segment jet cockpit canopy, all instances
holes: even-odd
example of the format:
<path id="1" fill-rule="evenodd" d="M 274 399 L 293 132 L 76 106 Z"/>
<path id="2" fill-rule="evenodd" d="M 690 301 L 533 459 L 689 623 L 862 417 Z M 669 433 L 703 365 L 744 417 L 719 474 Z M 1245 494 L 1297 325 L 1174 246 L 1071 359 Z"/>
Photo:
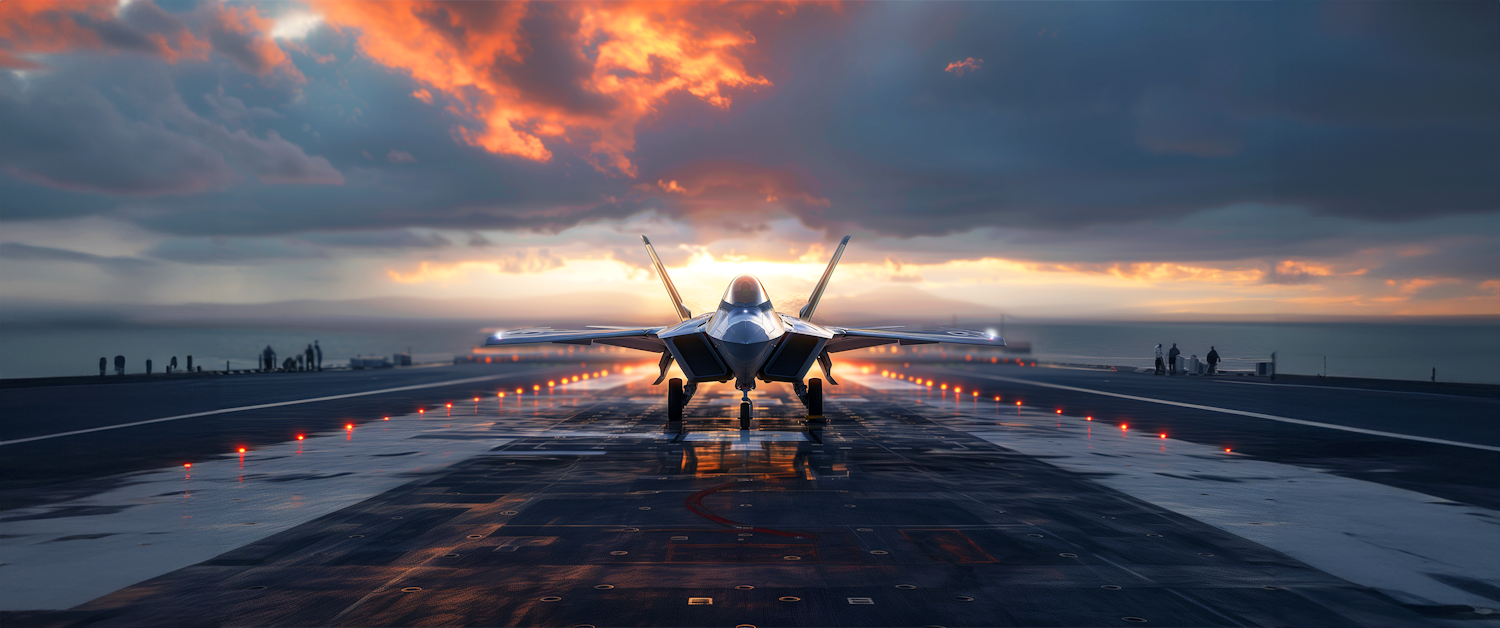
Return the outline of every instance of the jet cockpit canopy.
<path id="1" fill-rule="evenodd" d="M 773 310 L 770 300 L 759 280 L 752 275 L 744 274 L 732 279 L 717 310 L 709 322 L 707 329 L 708 334 L 717 340 L 743 344 L 763 343 L 779 337 L 784 331 L 782 323 Z"/>
<path id="2" fill-rule="evenodd" d="M 735 307 L 757 307 L 770 301 L 757 277 L 749 274 L 742 274 L 733 279 L 726 291 L 722 300 L 726 304 Z"/>

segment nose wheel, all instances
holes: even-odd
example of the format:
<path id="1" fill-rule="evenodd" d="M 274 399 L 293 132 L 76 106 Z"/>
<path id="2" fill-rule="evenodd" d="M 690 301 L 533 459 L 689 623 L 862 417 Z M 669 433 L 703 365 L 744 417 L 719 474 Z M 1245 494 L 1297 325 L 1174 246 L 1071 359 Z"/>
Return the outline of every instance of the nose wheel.
<path id="1" fill-rule="evenodd" d="M 753 406 L 748 394 L 748 390 L 743 392 L 740 407 L 740 414 L 739 418 L 741 431 L 749 430 L 753 411 Z"/>

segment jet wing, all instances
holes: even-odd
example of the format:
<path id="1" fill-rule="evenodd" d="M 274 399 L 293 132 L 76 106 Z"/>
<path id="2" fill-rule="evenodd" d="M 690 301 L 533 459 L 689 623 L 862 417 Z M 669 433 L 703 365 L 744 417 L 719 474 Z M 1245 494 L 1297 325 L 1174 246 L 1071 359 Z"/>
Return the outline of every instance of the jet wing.
<path id="1" fill-rule="evenodd" d="M 660 353 L 666 351 L 665 344 L 654 335 L 666 327 L 657 326 L 629 328 L 621 327 L 600 327 L 585 329 L 553 329 L 549 327 L 540 327 L 511 330 L 496 333 L 487 338 L 483 346 L 488 347 L 527 344 L 550 343 L 585 345 L 598 343 Z"/>
<path id="2" fill-rule="evenodd" d="M 994 346 L 1002 348 L 1005 344 L 1002 338 L 979 331 L 959 329 L 942 329 L 934 331 L 905 331 L 887 328 L 849 328 L 824 326 L 835 335 L 825 346 L 825 350 L 830 353 L 895 343 L 905 345 L 947 343 Z"/>

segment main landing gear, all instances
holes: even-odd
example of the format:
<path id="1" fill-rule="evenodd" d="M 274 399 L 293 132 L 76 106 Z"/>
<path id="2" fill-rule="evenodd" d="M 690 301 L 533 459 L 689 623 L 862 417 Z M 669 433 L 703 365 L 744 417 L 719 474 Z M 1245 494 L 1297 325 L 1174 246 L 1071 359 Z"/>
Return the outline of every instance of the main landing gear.
<path id="1" fill-rule="evenodd" d="M 697 386 L 697 382 L 688 382 L 685 387 L 681 378 L 673 378 L 669 380 L 668 397 L 668 420 L 670 424 L 679 425 L 683 418 L 684 409 L 695 392 Z"/>
<path id="2" fill-rule="evenodd" d="M 685 408 L 696 390 L 696 382 L 690 382 L 685 385 L 681 378 L 671 378 L 668 383 L 668 418 L 669 426 L 680 428 Z M 822 423 L 826 420 L 823 414 L 822 380 L 814 378 L 807 381 L 805 385 L 799 382 L 793 384 L 794 391 L 807 409 L 806 419 L 807 423 Z M 753 414 L 753 401 L 749 398 L 748 391 L 742 391 L 742 398 L 740 404 L 739 421 L 741 430 L 749 430 Z"/>

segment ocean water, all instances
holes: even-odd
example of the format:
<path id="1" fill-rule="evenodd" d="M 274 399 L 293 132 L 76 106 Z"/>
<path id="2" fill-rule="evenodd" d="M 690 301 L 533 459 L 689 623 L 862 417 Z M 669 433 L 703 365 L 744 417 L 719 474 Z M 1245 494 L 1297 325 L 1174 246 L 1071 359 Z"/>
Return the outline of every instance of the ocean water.
<path id="1" fill-rule="evenodd" d="M 1269 361 L 1274 351 L 1279 373 L 1410 380 L 1429 380 L 1435 367 L 1437 381 L 1500 384 L 1500 323 L 1411 324 L 1387 323 L 1128 323 L 1006 324 L 1006 341 L 1032 341 L 1035 358 L 1058 361 L 1141 367 L 1153 367 L 1153 347 L 1162 342 L 1164 351 L 1175 343 L 1185 356 L 1205 357 L 1212 346 L 1218 348 L 1224 370 L 1254 370 L 1256 362 Z"/>
<path id="2" fill-rule="evenodd" d="M 185 368 L 188 354 L 206 370 L 256 368 L 258 355 L 269 344 L 277 354 L 278 361 L 295 356 L 316 340 L 323 351 L 325 366 L 344 366 L 355 356 L 386 356 L 411 351 L 416 362 L 451 360 L 454 355 L 466 353 L 484 337 L 477 324 L 443 323 L 424 325 L 399 324 L 388 328 L 323 326 L 293 327 L 276 325 L 258 326 L 170 326 L 121 324 L 75 325 L 7 325 L 0 328 L 0 378 L 97 375 L 99 357 L 109 358 L 109 374 L 113 374 L 113 357 L 120 354 L 126 358 L 126 373 L 144 373 L 146 359 L 153 360 L 153 372 L 161 372 L 173 356 L 177 356 L 180 368 Z"/>
<path id="3" fill-rule="evenodd" d="M 1145 367 L 1152 366 L 1152 349 L 1159 341 L 1166 348 L 1175 342 L 1184 355 L 1206 356 L 1210 346 L 1217 346 L 1225 369 L 1249 370 L 1275 352 L 1281 373 L 1391 379 L 1428 380 L 1436 367 L 1438 381 L 1500 384 L 1500 323 L 1411 324 L 1341 323 L 1169 323 L 1103 322 L 1095 323 L 1008 323 L 1004 330 L 1007 341 L 1031 341 L 1035 358 L 1054 361 Z M 174 355 L 184 367 L 186 354 L 206 368 L 252 368 L 260 351 L 269 344 L 283 358 L 318 340 L 323 349 L 325 364 L 344 364 L 355 355 L 389 355 L 410 350 L 417 361 L 444 361 L 468 352 L 484 335 L 479 322 L 449 321 L 402 321 L 390 324 L 247 325 L 136 325 L 132 324 L 64 325 L 8 324 L 0 327 L 0 378 L 96 375 L 98 358 L 125 355 L 128 373 L 144 372 L 144 359 L 152 359 L 158 373 Z M 961 326 L 999 329 L 999 324 L 962 322 Z"/>

